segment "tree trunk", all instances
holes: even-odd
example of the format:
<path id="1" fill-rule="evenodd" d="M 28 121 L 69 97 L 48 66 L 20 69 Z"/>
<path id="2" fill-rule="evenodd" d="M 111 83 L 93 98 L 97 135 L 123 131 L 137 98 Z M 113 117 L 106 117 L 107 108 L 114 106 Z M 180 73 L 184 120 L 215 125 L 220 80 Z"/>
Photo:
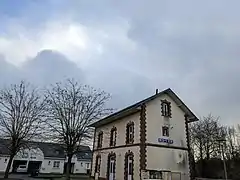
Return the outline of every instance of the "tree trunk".
<path id="1" fill-rule="evenodd" d="M 10 169 L 13 161 L 14 155 L 12 155 L 14 154 L 10 155 L 10 158 L 8 162 L 7 167 L 5 172 L 4 177 L 6 180 L 8 178 Z"/>
<path id="2" fill-rule="evenodd" d="M 71 163 L 73 155 L 68 155 L 67 167 L 66 172 L 66 180 L 70 180 L 71 167 Z"/>
<path id="3" fill-rule="evenodd" d="M 203 177 L 204 173 L 203 160 L 203 152 L 202 141 L 200 141 L 200 148 L 199 149 L 200 153 L 200 157 L 201 167 L 200 176 Z"/>

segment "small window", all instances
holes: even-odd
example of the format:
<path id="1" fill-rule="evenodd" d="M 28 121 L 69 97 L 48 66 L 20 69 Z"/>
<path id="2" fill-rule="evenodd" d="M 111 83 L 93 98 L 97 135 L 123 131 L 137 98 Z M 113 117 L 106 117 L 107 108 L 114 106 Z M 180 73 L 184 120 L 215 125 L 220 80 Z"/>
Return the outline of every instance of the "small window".
<path id="1" fill-rule="evenodd" d="M 48 165 L 51 165 L 51 161 L 48 161 Z"/>
<path id="2" fill-rule="evenodd" d="M 22 156 L 22 158 L 28 158 L 28 153 L 26 153 L 24 152 Z"/>
<path id="3" fill-rule="evenodd" d="M 131 123 L 127 124 L 126 131 L 126 144 L 132 144 L 134 141 L 134 123 L 133 122 L 129 122 Z"/>
<path id="4" fill-rule="evenodd" d="M 6 159 L 4 161 L 6 164 L 8 160 Z"/>
<path id="5" fill-rule="evenodd" d="M 171 103 L 165 100 L 162 100 L 161 102 L 162 116 L 167 117 L 171 117 Z"/>
<path id="6" fill-rule="evenodd" d="M 162 179 L 162 172 L 160 171 L 155 171 L 151 170 L 149 171 L 149 175 L 150 177 L 148 178 L 153 179 Z"/>
<path id="7" fill-rule="evenodd" d="M 86 163 L 86 169 L 89 169 L 89 163 Z"/>
<path id="8" fill-rule="evenodd" d="M 169 127 L 165 126 L 163 126 L 162 129 L 162 135 L 168 137 L 169 137 Z"/>
<path id="9" fill-rule="evenodd" d="M 116 139 L 117 131 L 116 127 L 114 127 L 111 129 L 110 136 L 110 146 L 115 146 L 116 144 Z"/>
<path id="10" fill-rule="evenodd" d="M 59 168 L 60 166 L 60 161 L 54 161 L 53 166 L 55 168 Z"/>
<path id="11" fill-rule="evenodd" d="M 81 167 L 83 167 L 83 163 L 81 161 Z"/>
<path id="12" fill-rule="evenodd" d="M 97 148 L 102 148 L 103 134 L 103 132 L 99 132 L 98 137 L 98 141 Z"/>

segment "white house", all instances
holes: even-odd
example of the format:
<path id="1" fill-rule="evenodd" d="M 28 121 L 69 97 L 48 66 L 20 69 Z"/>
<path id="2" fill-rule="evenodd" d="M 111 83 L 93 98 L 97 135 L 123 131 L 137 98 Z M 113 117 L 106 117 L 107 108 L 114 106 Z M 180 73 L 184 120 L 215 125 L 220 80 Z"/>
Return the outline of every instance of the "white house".
<path id="1" fill-rule="evenodd" d="M 193 113 L 170 88 L 165 90 L 137 103 L 92 124 L 95 128 L 95 132 L 93 148 L 93 161 L 91 171 L 91 176 L 96 179 L 121 180 L 159 179 L 174 180 L 190 180 L 190 174 L 189 153 L 190 145 L 189 146 L 188 123 L 199 120 Z"/>
<path id="2" fill-rule="evenodd" d="M 41 173 L 46 174 L 44 173 L 63 174 L 66 168 L 65 163 L 66 165 L 66 157 L 63 148 L 58 144 L 52 143 L 34 142 L 30 142 L 29 147 L 20 151 L 14 158 L 12 166 L 10 172 L 30 172 L 34 169 L 39 169 Z M 73 169 L 72 173 L 80 173 L 84 174 L 88 173 L 88 169 L 90 169 L 90 165 L 86 166 L 87 163 L 91 163 L 92 152 L 88 146 L 81 146 L 80 150 L 75 156 L 72 161 Z M 0 139 L 0 172 L 5 172 L 9 158 L 9 152 L 7 148 L 7 140 Z M 18 169 L 22 167 L 24 169 Z"/>

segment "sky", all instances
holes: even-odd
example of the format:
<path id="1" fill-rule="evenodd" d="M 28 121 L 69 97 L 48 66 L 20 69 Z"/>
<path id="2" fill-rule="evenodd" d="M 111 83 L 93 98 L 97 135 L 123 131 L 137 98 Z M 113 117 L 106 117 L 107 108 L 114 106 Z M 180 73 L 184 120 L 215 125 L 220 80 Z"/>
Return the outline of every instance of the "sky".
<path id="1" fill-rule="evenodd" d="M 118 1 L 112 0 L 0 0 L 0 87 L 19 82 L 22 78 L 38 86 L 43 87 L 55 82 L 68 78 L 74 78 L 83 84 L 87 84 L 108 91 L 112 96 L 109 106 L 119 109 L 154 94 L 157 87 L 160 91 L 171 87 L 198 117 L 207 116 L 210 112 L 215 116 L 220 116 L 221 123 L 231 125 L 239 123 L 240 115 L 239 111 L 240 107 L 240 63 L 239 59 L 240 51 L 240 0 L 229 1 L 223 0 L 199 0 L 195 1 L 189 0 L 124 0 Z"/>

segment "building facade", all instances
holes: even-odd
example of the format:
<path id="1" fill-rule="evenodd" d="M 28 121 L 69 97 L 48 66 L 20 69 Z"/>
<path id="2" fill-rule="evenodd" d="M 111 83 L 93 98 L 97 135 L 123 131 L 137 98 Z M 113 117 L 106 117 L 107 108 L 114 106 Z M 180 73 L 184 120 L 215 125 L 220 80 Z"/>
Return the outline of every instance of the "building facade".
<path id="1" fill-rule="evenodd" d="M 159 179 L 184 180 L 190 180 L 189 148 L 188 123 L 198 120 L 192 112 L 179 98 L 171 89 L 167 89 L 131 106 L 128 107 L 101 120 L 92 124 L 95 128 L 95 132 L 93 148 L 93 155 L 91 176 L 96 179 L 121 180 Z"/>
<path id="2" fill-rule="evenodd" d="M 32 169 L 39 169 L 39 172 L 43 174 L 63 174 L 66 168 L 66 157 L 63 148 L 58 144 L 51 143 L 35 142 L 30 142 L 28 148 L 21 150 L 14 158 L 10 172 L 17 173 L 30 173 Z M 88 146 L 82 146 L 81 148 L 82 150 L 77 153 L 72 160 L 72 174 L 85 174 L 89 173 L 90 166 L 91 162 L 92 152 Z M 9 153 L 6 147 L 7 145 L 6 140 L 0 140 L 0 172 L 5 172 L 9 159 Z"/>

